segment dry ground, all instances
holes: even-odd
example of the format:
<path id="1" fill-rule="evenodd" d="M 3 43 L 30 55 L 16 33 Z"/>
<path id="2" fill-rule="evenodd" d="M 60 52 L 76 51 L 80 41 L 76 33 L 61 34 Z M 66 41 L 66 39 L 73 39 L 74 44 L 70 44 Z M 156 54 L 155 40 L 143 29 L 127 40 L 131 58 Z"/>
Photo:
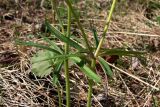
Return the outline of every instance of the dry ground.
<path id="1" fill-rule="evenodd" d="M 103 83 L 94 86 L 93 99 L 93 107 L 160 107 L 160 92 L 155 89 L 160 87 L 160 26 L 156 19 L 160 14 L 160 8 L 154 9 L 150 5 L 149 0 L 126 0 L 128 1 L 119 0 L 118 4 L 117 4 L 109 30 L 106 37 L 106 41 L 103 47 L 112 48 L 124 48 L 129 50 L 146 51 L 147 53 L 142 58 L 128 57 L 121 57 L 112 68 L 114 75 L 112 79 L 105 76 L 103 72 L 97 71 L 103 77 Z M 31 73 L 30 57 L 38 50 L 32 47 L 18 46 L 15 45 L 14 41 L 16 37 L 20 38 L 24 40 L 41 41 L 41 38 L 34 36 L 38 32 L 44 32 L 41 28 L 46 16 L 55 25 L 59 24 L 53 18 L 53 13 L 49 6 L 48 7 L 46 2 L 43 9 L 42 9 L 39 2 L 35 3 L 26 0 L 17 4 L 8 0 L 0 0 L 0 107 L 44 107 L 57 106 L 58 101 L 57 90 L 52 84 L 50 76 L 44 78 L 40 78 Z M 96 29 L 99 35 L 101 35 L 105 24 L 105 20 L 108 14 L 108 11 L 111 4 L 110 0 L 95 0 L 95 2 L 90 0 L 75 2 L 75 6 L 80 9 L 81 19 L 80 19 L 86 31 L 92 41 L 93 36 L 90 25 L 92 24 Z M 70 76 L 71 74 L 71 92 L 72 106 L 79 107 L 85 107 L 86 103 L 87 89 L 87 84 L 86 79 L 82 74 L 77 72 L 77 69 L 71 69 Z M 73 22 L 72 30 L 73 34 L 81 35 Z M 64 87 L 64 75 L 62 72 L 62 77 L 60 78 L 62 87 Z M 65 107 L 65 93 L 63 90 L 63 102 Z M 67 20 L 64 13 L 64 20 Z M 160 5 L 160 1 L 156 2 Z M 134 75 L 133 78 L 130 74 Z"/>

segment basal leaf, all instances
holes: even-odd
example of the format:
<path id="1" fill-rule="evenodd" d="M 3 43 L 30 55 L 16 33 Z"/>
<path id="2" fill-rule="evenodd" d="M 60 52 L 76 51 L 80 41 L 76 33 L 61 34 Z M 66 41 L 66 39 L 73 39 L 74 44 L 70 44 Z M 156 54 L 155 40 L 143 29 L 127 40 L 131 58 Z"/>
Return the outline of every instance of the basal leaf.
<path id="1" fill-rule="evenodd" d="M 52 67 L 49 62 L 50 61 L 42 61 L 44 62 L 34 63 L 32 65 L 32 72 L 36 75 L 40 77 L 44 77 L 48 75 L 52 72 Z"/>
<path id="2" fill-rule="evenodd" d="M 34 60 L 41 59 L 41 57 L 44 57 L 49 58 L 55 55 L 53 54 L 55 53 L 48 51 L 40 51 L 36 54 L 38 55 L 33 56 L 31 60 L 32 66 L 32 72 L 36 74 L 35 75 L 42 77 L 44 77 L 48 75 L 52 72 L 53 68 L 52 62 L 54 61 L 52 59 L 44 61 L 40 61 L 36 63 L 33 63 L 36 61 Z"/>
<path id="3" fill-rule="evenodd" d="M 113 75 L 112 71 L 110 67 L 107 63 L 106 60 L 102 59 L 104 58 L 98 57 L 99 62 L 103 70 L 108 76 L 112 77 Z"/>

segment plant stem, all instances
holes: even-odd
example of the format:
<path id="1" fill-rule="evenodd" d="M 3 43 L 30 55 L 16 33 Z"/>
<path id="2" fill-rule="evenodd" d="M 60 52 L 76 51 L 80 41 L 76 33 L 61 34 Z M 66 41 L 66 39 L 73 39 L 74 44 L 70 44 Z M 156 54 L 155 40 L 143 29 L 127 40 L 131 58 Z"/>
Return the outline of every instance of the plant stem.
<path id="1" fill-rule="evenodd" d="M 78 26 L 82 33 L 82 37 L 83 37 L 86 44 L 86 46 L 90 53 L 92 54 L 92 49 L 89 44 L 89 42 L 87 38 L 88 38 L 84 31 L 84 30 L 80 22 L 78 17 L 75 12 L 71 4 L 70 0 L 65 0 L 65 1 L 70 9 L 71 9 L 71 11 L 73 15 L 74 16 Z"/>
<path id="2" fill-rule="evenodd" d="M 59 107 L 62 107 L 62 97 L 60 87 L 60 83 L 58 83 L 57 87 L 58 93 L 59 103 Z"/>
<path id="3" fill-rule="evenodd" d="M 64 62 L 65 66 L 65 75 L 66 79 L 65 77 L 66 81 L 66 100 L 67 98 L 66 106 L 69 107 L 70 107 L 70 89 L 69 76 L 69 65 L 68 60 L 67 58 Z M 68 8 L 68 18 L 67 31 L 67 35 L 65 36 L 69 37 L 70 35 L 71 20 L 71 11 L 69 7 Z M 69 52 L 69 46 L 66 42 L 65 47 L 65 54 L 68 54 Z"/>
<path id="4" fill-rule="evenodd" d="M 66 103 L 66 107 L 70 107 L 70 89 L 69 76 L 69 65 L 68 67 L 69 63 L 68 65 L 68 60 L 66 60 L 64 61 L 65 69 L 64 67 L 65 71 L 65 75 L 66 87 L 66 101 L 67 99 Z"/>
<path id="5" fill-rule="evenodd" d="M 53 8 L 55 12 L 54 11 L 53 13 L 54 17 L 53 15 L 55 21 L 55 14 L 56 12 L 56 14 L 58 18 L 58 20 L 61 26 L 62 31 L 64 34 L 64 29 L 62 20 L 61 20 L 59 12 L 56 5 L 57 5 L 56 2 L 56 0 L 51 0 L 52 10 L 53 11 Z M 62 96 L 60 88 L 61 88 L 60 85 L 59 81 L 57 87 L 58 94 L 58 98 L 59 102 L 58 100 L 59 104 L 59 107 L 62 107 Z"/>
<path id="6" fill-rule="evenodd" d="M 51 0 L 52 10 L 53 12 L 53 8 L 56 14 L 62 30 L 62 33 L 64 33 L 64 30 L 63 23 L 60 16 L 59 12 L 57 8 L 57 5 L 56 0 Z M 62 107 L 62 97 L 60 89 L 60 84 L 59 82 L 57 88 L 58 92 L 59 102 L 59 107 Z M 70 87 L 68 80 L 69 82 L 69 76 L 67 73 L 68 69 L 68 65 L 67 62 L 69 61 L 66 61 L 65 69 L 66 73 L 67 76 L 65 77 L 68 78 L 67 80 L 66 78 L 66 83 L 67 83 L 66 86 L 67 87 L 70 89 L 70 88 L 69 85 Z M 66 91 L 67 95 L 65 96 L 70 95 L 70 91 L 69 89 L 69 93 L 68 91 Z M 53 14 L 54 16 L 54 20 L 55 18 L 55 14 Z M 66 52 L 68 51 L 67 49 Z M 67 88 L 66 90 L 68 90 Z M 69 98 L 68 100 L 70 100 Z M 69 97 L 70 99 L 70 96 Z"/>
<path id="7" fill-rule="evenodd" d="M 94 56 L 97 57 L 101 47 L 105 38 L 106 33 L 108 30 L 111 19 L 113 13 L 114 7 L 115 9 L 116 1 L 118 0 L 113 0 L 113 1 L 110 11 L 109 15 L 106 21 L 106 25 L 104 29 L 104 31 L 102 35 L 102 37 L 97 48 L 95 53 Z"/>
<path id="8" fill-rule="evenodd" d="M 93 80 L 89 79 L 88 80 L 89 86 L 87 100 L 87 107 L 91 107 L 91 100 L 93 88 L 92 90 L 93 83 Z M 91 66 L 92 70 L 95 70 L 96 59 L 94 57 L 92 60 Z"/>
<path id="9" fill-rule="evenodd" d="M 57 15 L 57 18 L 59 22 L 63 33 L 64 33 L 64 29 L 62 20 L 60 16 L 60 14 L 57 8 L 57 5 L 56 0 L 50 0 L 52 1 L 51 5 L 52 3 L 52 8 L 53 8 Z"/>
<path id="10" fill-rule="evenodd" d="M 93 88 L 92 89 L 93 83 L 93 82 L 90 78 L 88 81 L 89 85 L 88 83 L 89 86 L 87 99 L 87 107 L 91 107 L 91 100 Z"/>
<path id="11" fill-rule="evenodd" d="M 110 11 L 109 15 L 106 21 L 106 25 L 104 29 L 103 36 L 102 34 L 102 39 L 100 41 L 96 51 L 95 52 L 94 57 L 96 57 L 92 59 L 91 69 L 92 67 L 93 71 L 95 69 L 96 59 L 95 58 L 97 57 L 101 47 L 105 38 L 106 32 L 108 31 L 109 25 L 113 12 L 116 2 L 116 0 L 113 0 L 113 1 Z M 93 82 L 93 81 L 89 79 L 89 87 L 87 101 L 87 107 L 91 107 L 91 99 L 93 88 L 92 90 Z"/>

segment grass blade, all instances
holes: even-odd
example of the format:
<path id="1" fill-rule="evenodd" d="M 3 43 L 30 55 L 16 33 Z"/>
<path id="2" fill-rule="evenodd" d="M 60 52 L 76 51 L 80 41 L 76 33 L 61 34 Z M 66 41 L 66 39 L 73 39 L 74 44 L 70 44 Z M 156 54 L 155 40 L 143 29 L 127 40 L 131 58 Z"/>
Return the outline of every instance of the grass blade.
<path id="1" fill-rule="evenodd" d="M 103 70 L 108 76 L 112 77 L 113 75 L 112 71 L 110 67 L 106 62 L 106 60 L 102 59 L 104 58 L 98 57 L 99 62 Z"/>
<path id="2" fill-rule="evenodd" d="M 101 82 L 101 78 L 95 73 L 94 74 L 94 70 L 93 72 L 89 67 L 85 65 L 81 66 L 77 64 L 82 72 L 84 72 L 85 76 L 86 75 L 91 79 L 98 83 Z"/>
<path id="3" fill-rule="evenodd" d="M 71 58 L 76 64 L 83 73 L 91 79 L 98 83 L 101 82 L 101 78 L 95 73 L 93 72 L 95 71 L 93 71 L 86 65 L 85 64 L 79 57 L 71 57 Z"/>
<path id="4" fill-rule="evenodd" d="M 99 53 L 99 56 L 112 55 L 126 56 L 136 56 L 139 55 L 137 56 L 145 54 L 147 52 L 133 51 L 128 51 L 120 49 L 102 49 L 101 53 Z"/>
<path id="5" fill-rule="evenodd" d="M 98 47 L 99 41 L 97 32 L 95 28 L 92 28 L 93 35 L 95 40 L 96 48 Z"/>
<path id="6" fill-rule="evenodd" d="M 54 53 L 61 54 L 61 53 L 56 50 L 51 48 L 47 46 L 42 45 L 37 43 L 31 42 L 32 41 L 27 42 L 19 40 L 16 40 L 16 44 L 19 45 L 31 46 L 43 49 L 54 52 Z"/>
<path id="7" fill-rule="evenodd" d="M 53 59 L 65 60 L 69 58 L 70 57 L 76 57 L 77 56 L 82 57 L 86 57 L 84 55 L 77 53 L 73 54 L 69 54 L 59 55 L 55 55 L 50 57 L 42 56 L 37 59 L 36 60 L 35 58 L 33 63 L 37 63 L 41 61 L 41 62 L 44 61 L 50 60 Z"/>
<path id="8" fill-rule="evenodd" d="M 58 30 L 54 27 L 49 24 L 50 23 L 46 21 L 46 25 L 49 31 L 53 34 L 59 39 L 64 42 L 70 45 L 70 46 L 75 48 L 79 50 L 84 50 L 84 48 L 74 41 L 69 38 L 65 36 Z"/>
<path id="9" fill-rule="evenodd" d="M 54 72 L 53 70 L 54 73 L 53 74 L 52 81 L 55 86 L 57 84 L 60 73 L 63 63 L 64 62 L 62 62 L 58 63 L 55 67 Z"/>
<path id="10" fill-rule="evenodd" d="M 56 50 L 60 52 L 62 55 L 63 51 L 61 48 L 60 48 L 52 41 L 46 37 L 42 35 L 40 35 L 45 41 L 51 45 L 51 47 L 52 47 Z"/>

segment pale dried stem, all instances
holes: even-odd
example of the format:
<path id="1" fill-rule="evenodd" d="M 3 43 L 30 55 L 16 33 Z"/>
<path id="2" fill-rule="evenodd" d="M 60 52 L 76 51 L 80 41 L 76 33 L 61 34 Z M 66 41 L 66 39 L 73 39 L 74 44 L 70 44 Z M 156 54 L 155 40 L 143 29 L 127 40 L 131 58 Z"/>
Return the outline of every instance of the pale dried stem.
<path id="1" fill-rule="evenodd" d="M 123 83 L 127 89 L 127 90 L 132 97 L 135 102 L 136 102 L 137 106 L 137 107 L 141 107 L 140 106 L 136 100 L 136 99 L 133 94 L 130 90 L 125 82 L 119 72 L 118 73 L 118 74 Z"/>
<path id="2" fill-rule="evenodd" d="M 129 73 L 128 73 L 121 69 L 115 66 L 114 65 L 107 62 L 108 64 L 109 65 L 116 69 L 122 73 L 123 73 L 129 76 L 142 83 L 158 91 L 159 91 L 159 87 L 158 89 L 157 87 L 150 84 L 146 82 L 135 76 Z"/>
<path id="3" fill-rule="evenodd" d="M 145 98 L 146 102 L 144 103 L 143 107 L 146 107 L 147 106 L 147 103 L 149 99 L 149 97 L 151 94 L 152 93 L 152 90 L 148 93 L 148 95 L 146 96 L 146 98 Z M 154 86 L 156 86 L 159 83 L 160 80 L 157 81 Z M 146 99 L 147 99 L 147 100 Z"/>

